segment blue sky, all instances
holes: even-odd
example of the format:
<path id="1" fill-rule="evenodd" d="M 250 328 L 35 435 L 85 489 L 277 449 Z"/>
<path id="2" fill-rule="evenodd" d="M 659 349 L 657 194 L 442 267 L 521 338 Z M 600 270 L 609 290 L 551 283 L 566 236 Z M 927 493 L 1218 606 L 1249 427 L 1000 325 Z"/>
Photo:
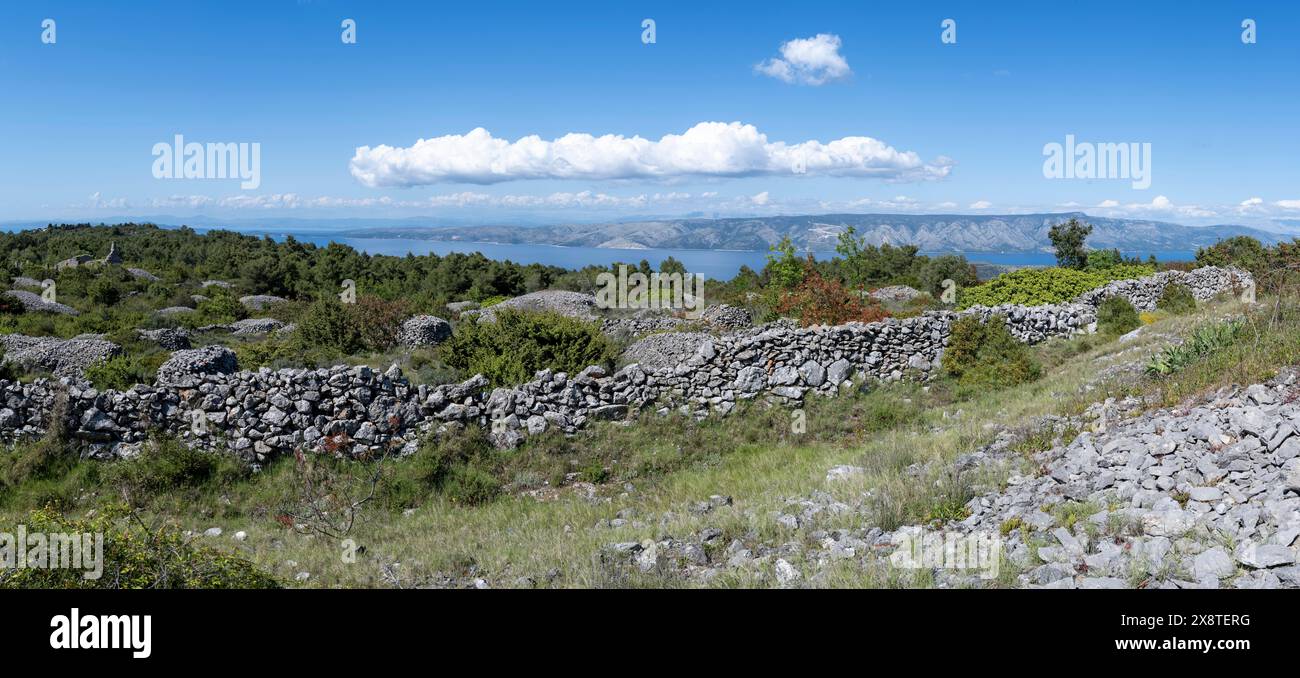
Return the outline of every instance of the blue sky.
<path id="1" fill-rule="evenodd" d="M 1184 222 L 1271 225 L 1300 217 L 1300 136 L 1300 5 L 1281 2 L 1152 3 L 802 2 L 760 7 L 748 2 L 419 3 L 267 0 L 215 2 L 22 2 L 0 8 L 0 220 L 92 219 L 136 215 L 213 215 L 232 219 L 420 216 L 489 222 L 583 220 L 690 214 L 752 215 L 834 212 L 1005 213 L 1070 210 Z M 1124 179 L 1046 179 L 1043 146 L 1068 136 L 1095 143 L 1150 143 L 1151 187 L 1139 191 Z M 245 190 L 238 179 L 156 179 L 153 148 L 179 133 L 189 142 L 260 143 L 260 185 Z M 343 44 L 341 21 L 357 21 L 357 44 Z M 957 44 L 941 43 L 942 20 L 956 21 Z M 1259 42 L 1243 45 L 1241 22 L 1254 19 Z M 42 20 L 55 20 L 56 43 L 42 44 Z M 655 20 L 656 42 L 642 44 L 642 19 Z M 584 137 L 550 145 L 569 134 L 616 135 L 604 143 Z M 808 159 L 802 174 L 789 169 L 792 153 Z M 491 138 L 466 139 L 478 127 Z"/>

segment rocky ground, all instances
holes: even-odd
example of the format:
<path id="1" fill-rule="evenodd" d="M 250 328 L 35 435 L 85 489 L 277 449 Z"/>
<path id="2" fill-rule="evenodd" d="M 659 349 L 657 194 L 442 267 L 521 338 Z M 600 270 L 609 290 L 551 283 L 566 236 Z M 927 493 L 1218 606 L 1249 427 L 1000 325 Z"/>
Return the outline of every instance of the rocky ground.
<path id="1" fill-rule="evenodd" d="M 914 543 L 926 532 L 964 537 L 978 534 L 1001 543 L 1002 568 L 1012 568 L 1005 583 L 1026 588 L 1300 588 L 1300 381 L 1292 369 L 1271 382 L 1220 393 L 1188 407 L 1144 412 L 1140 400 L 1098 402 L 1080 418 L 1044 420 L 1036 425 L 1057 439 L 1048 449 L 1026 456 L 1021 443 L 1026 434 L 1005 431 L 992 443 L 952 462 L 956 472 L 1006 480 L 965 503 L 966 518 L 941 524 L 914 525 L 887 532 L 875 526 L 870 489 L 848 502 L 825 491 L 788 499 L 774 518 L 787 532 L 783 541 L 732 538 L 722 545 L 717 528 L 641 542 L 609 543 L 602 556 L 643 573 L 668 571 L 700 584 L 741 567 L 782 587 L 820 583 L 834 567 L 851 566 L 886 572 L 896 561 L 900 546 Z M 933 585 L 945 587 L 983 586 L 988 580 L 972 569 L 926 568 Z M 730 509 L 730 498 L 711 497 L 685 509 L 705 514 Z M 827 489 L 864 472 L 859 467 L 839 466 L 827 470 Z M 850 529 L 828 528 L 827 523 L 861 525 Z M 653 524 L 660 517 L 644 516 L 641 524 Z"/>

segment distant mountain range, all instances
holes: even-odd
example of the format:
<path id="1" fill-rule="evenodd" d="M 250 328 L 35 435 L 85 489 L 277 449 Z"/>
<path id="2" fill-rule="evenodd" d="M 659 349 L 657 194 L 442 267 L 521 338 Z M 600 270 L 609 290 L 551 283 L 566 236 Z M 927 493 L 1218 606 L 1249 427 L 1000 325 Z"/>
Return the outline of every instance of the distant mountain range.
<path id="1" fill-rule="evenodd" d="M 869 244 L 917 245 L 922 251 L 1001 252 L 1050 251 L 1049 228 L 1073 217 L 1094 225 L 1087 244 L 1094 248 L 1117 248 L 1123 251 L 1189 251 L 1235 235 L 1249 235 L 1269 244 L 1290 236 L 1239 225 L 1221 225 L 1194 227 L 1159 221 L 1094 217 L 1081 212 L 1013 215 L 941 215 L 845 214 L 709 219 L 699 218 L 654 220 L 591 224 L 569 224 L 531 227 L 505 226 L 457 226 L 368 228 L 344 232 L 346 236 L 630 249 L 686 249 L 764 251 L 788 236 L 799 250 L 833 251 L 839 236 L 850 225 Z"/>

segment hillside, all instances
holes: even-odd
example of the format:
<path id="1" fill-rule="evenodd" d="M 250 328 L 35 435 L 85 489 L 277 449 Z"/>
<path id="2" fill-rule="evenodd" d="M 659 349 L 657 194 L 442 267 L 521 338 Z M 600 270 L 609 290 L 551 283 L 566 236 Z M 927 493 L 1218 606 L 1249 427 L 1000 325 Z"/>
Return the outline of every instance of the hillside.
<path id="1" fill-rule="evenodd" d="M 1099 260 L 1093 269 L 1033 269 L 964 287 L 950 304 L 897 284 L 871 302 L 854 285 L 932 266 L 935 261 L 867 250 L 833 266 L 787 252 L 767 271 L 716 286 L 698 318 L 661 309 L 603 308 L 593 294 L 552 288 L 533 275 L 573 281 L 593 273 L 517 267 L 472 257 L 365 257 L 345 248 L 132 226 L 66 228 L 7 236 L 15 289 L 0 295 L 0 528 L 27 523 L 98 532 L 142 552 L 113 550 L 105 586 L 136 586 L 157 581 L 137 563 L 169 562 L 159 576 L 166 586 L 575 587 L 1295 587 L 1300 465 L 1294 366 L 1300 361 L 1300 317 L 1288 277 L 1293 248 L 1234 242 L 1207 251 L 1198 269 Z M 923 563 L 927 533 L 998 549 L 977 566 Z M 63 571 L 0 572 L 0 586 L 66 585 Z M 58 289 L 58 307 L 30 289 Z M 487 280 L 518 292 L 489 297 Z M 164 265 L 195 257 L 209 269 Z M 188 567 L 205 572 L 200 579 L 172 576 Z"/>

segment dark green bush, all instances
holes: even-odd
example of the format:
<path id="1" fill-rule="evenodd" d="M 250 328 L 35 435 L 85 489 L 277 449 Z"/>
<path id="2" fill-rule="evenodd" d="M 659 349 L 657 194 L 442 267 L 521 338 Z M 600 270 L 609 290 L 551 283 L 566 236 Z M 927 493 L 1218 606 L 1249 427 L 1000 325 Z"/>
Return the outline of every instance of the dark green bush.
<path id="1" fill-rule="evenodd" d="M 298 339 L 304 347 L 320 347 L 334 349 L 345 354 L 350 354 L 361 350 L 365 345 L 362 328 L 358 326 L 355 316 L 338 300 L 332 297 L 324 297 L 313 303 L 302 316 L 298 324 L 297 335 Z"/>
<path id="2" fill-rule="evenodd" d="M 1004 316 L 994 314 L 986 324 L 974 316 L 965 316 L 953 322 L 949 341 L 942 358 L 942 365 L 946 373 L 955 378 L 963 387 L 992 388 L 1003 388 L 1033 381 L 1041 376 L 1041 366 L 1033 359 L 1027 346 L 1015 339 L 1007 329 Z"/>
<path id="3" fill-rule="evenodd" d="M 1196 300 L 1192 292 L 1187 286 L 1176 283 L 1167 284 L 1157 302 L 1157 309 L 1177 315 L 1182 315 L 1194 312 L 1196 308 Z"/>
<path id="4" fill-rule="evenodd" d="M 1097 327 L 1099 332 L 1112 335 L 1121 335 L 1138 328 L 1142 323 L 1136 310 L 1128 300 L 1121 296 L 1113 296 L 1106 299 L 1097 307 Z"/>
<path id="5" fill-rule="evenodd" d="M 88 286 L 86 295 L 89 301 L 101 307 L 105 307 L 112 306 L 120 301 L 123 295 L 121 290 L 113 281 L 106 277 L 99 277 L 92 281 Z"/>
<path id="6" fill-rule="evenodd" d="M 595 324 L 549 312 L 543 313 L 509 309 L 496 312 L 496 321 L 481 323 L 471 321 L 461 323 L 450 340 L 443 344 L 440 351 L 445 363 L 468 373 L 483 373 L 495 386 L 518 385 L 531 379 L 536 371 L 548 368 L 573 374 L 591 365 L 612 366 L 615 348 Z"/>
<path id="7" fill-rule="evenodd" d="M 219 287 L 211 287 L 203 293 L 210 298 L 197 304 L 197 313 L 185 316 L 188 319 L 192 318 L 199 324 L 228 324 L 248 317 L 248 311 L 229 290 Z"/>

